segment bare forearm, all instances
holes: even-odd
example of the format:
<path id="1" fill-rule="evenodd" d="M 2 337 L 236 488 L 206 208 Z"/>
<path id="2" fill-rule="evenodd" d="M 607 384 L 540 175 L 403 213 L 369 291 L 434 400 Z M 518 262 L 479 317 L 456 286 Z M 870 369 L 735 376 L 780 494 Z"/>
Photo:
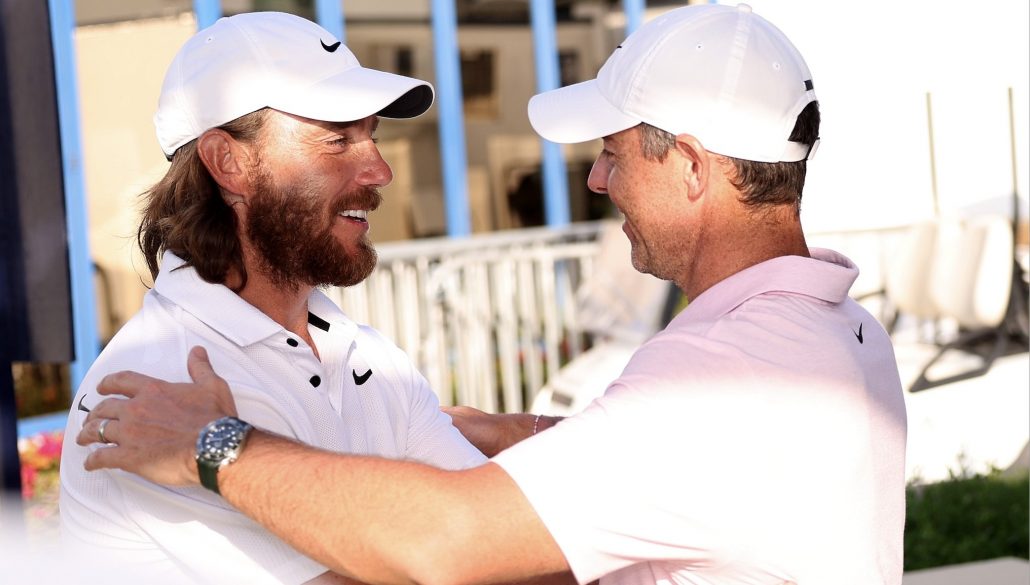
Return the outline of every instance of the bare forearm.
<path id="1" fill-rule="evenodd" d="M 305 446 L 255 429 L 237 461 L 221 468 L 217 479 L 220 491 L 229 502 L 304 553 L 342 574 L 371 583 L 494 583 L 520 581 L 569 570 L 568 565 L 553 538 L 513 479 L 493 462 L 460 472 L 444 471 L 415 463 L 332 453 Z M 172 384 L 129 371 L 107 376 L 97 387 L 101 394 L 123 396 L 104 400 L 91 411 L 75 440 L 82 446 L 104 441 L 108 447 L 92 450 L 84 465 L 87 470 L 116 468 L 142 475 L 152 481 L 174 485 L 198 484 L 198 464 L 194 457 L 199 431 L 214 420 L 237 414 L 228 385 L 215 374 L 203 348 L 192 348 L 187 364 L 193 384 Z"/>
<path id="2" fill-rule="evenodd" d="M 470 407 L 458 406 L 443 408 L 445 412 L 450 415 L 454 424 L 469 441 L 487 456 L 491 457 L 519 442 L 560 422 L 563 418 L 524 413 L 490 414 Z"/>
<path id="3" fill-rule="evenodd" d="M 491 449 L 487 449 L 484 454 L 491 457 L 531 436 L 551 427 L 561 421 L 563 417 L 544 416 L 525 413 L 517 414 L 493 415 L 499 418 L 501 431 L 496 433 L 496 440 Z"/>
<path id="4" fill-rule="evenodd" d="M 519 580 L 567 569 L 565 562 L 535 514 L 525 514 L 525 503 L 514 484 L 498 487 L 492 483 L 501 469 L 450 473 L 413 463 L 341 455 L 312 449 L 255 430 L 240 460 L 219 472 L 220 490 L 229 502 L 304 553 L 339 572 L 369 582 L 397 583 L 428 582 L 498 582 Z M 537 546 L 541 533 L 550 543 L 544 555 Z"/>

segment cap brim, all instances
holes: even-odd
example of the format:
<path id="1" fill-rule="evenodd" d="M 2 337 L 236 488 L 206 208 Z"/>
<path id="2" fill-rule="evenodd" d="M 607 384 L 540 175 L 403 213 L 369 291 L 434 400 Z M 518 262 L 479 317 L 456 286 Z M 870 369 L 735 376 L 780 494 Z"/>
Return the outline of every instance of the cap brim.
<path id="1" fill-rule="evenodd" d="M 590 80 L 540 94 L 531 98 L 528 107 L 528 113 L 531 124 L 536 132 L 545 139 L 558 143 L 573 143 L 589 141 L 611 135 L 635 126 L 642 121 L 638 118 L 627 115 L 617 109 L 598 92 L 596 80 Z"/>
<path id="2" fill-rule="evenodd" d="M 291 99 L 284 103 L 268 103 L 270 107 L 293 114 L 317 120 L 340 122 L 357 120 L 373 115 L 378 115 L 389 118 L 412 118 L 421 115 L 430 108 L 434 100 L 433 87 L 425 81 L 363 67 L 356 67 L 319 82 L 302 91 L 291 92 Z"/>

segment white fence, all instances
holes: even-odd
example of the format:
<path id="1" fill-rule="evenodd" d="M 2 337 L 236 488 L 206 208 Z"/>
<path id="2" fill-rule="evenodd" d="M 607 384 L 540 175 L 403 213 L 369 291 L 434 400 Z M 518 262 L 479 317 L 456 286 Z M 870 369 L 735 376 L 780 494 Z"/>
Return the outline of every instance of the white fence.
<path id="1" fill-rule="evenodd" d="M 372 276 L 358 286 L 330 291 L 349 317 L 376 327 L 410 355 L 445 404 L 466 404 L 493 412 L 519 412 L 560 365 L 583 350 L 584 332 L 575 312 L 575 291 L 592 272 L 600 223 L 585 223 L 558 230 L 543 228 L 494 233 L 462 239 L 429 239 L 378 246 L 379 264 Z"/>
<path id="2" fill-rule="evenodd" d="M 580 223 L 562 229 L 536 228 L 478 235 L 463 239 L 438 238 L 378 245 L 380 263 L 371 277 L 356 287 L 328 291 L 350 317 L 377 328 L 407 352 L 438 394 L 442 404 L 465 404 L 493 412 L 519 412 L 527 410 L 537 392 L 555 376 L 560 367 L 584 351 L 598 335 L 616 335 L 639 342 L 661 325 L 656 319 L 665 310 L 668 286 L 636 273 L 629 266 L 628 245 L 615 222 Z M 856 295 L 882 287 L 882 265 L 889 255 L 898 230 L 864 231 L 810 235 L 810 244 L 830 246 L 850 256 L 864 269 L 852 293 Z M 613 235 L 602 243 L 602 232 Z"/>

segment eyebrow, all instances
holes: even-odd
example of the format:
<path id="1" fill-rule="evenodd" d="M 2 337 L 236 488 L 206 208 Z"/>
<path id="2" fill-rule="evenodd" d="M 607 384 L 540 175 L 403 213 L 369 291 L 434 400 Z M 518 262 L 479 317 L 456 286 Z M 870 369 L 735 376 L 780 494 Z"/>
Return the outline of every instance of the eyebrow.
<path id="1" fill-rule="evenodd" d="M 329 130 L 337 132 L 342 132 L 348 129 L 356 127 L 362 124 L 364 120 L 364 118 L 357 120 L 339 122 L 327 121 L 326 122 L 329 126 Z M 370 130 L 370 134 L 374 134 L 379 126 L 380 117 L 375 115 Z"/>
<path id="2" fill-rule="evenodd" d="M 358 125 L 361 120 L 354 120 L 356 121 L 335 122 L 331 121 L 327 121 L 328 126 L 333 130 L 340 131 L 348 129 Z"/>

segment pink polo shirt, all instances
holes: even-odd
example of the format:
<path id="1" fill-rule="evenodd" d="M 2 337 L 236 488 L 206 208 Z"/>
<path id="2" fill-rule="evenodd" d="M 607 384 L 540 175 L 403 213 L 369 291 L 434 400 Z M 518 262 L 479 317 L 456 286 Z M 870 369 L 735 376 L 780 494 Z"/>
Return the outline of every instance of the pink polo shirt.
<path id="1" fill-rule="evenodd" d="M 812 258 L 782 257 L 764 262 L 725 279 L 695 299 L 669 326 L 644 344 L 604 394 L 581 413 L 495 457 L 523 491 L 559 545 L 580 583 L 600 578 L 602 584 L 704 583 L 899 584 L 902 572 L 906 412 L 890 339 L 875 319 L 846 295 L 859 272 L 849 259 L 829 250 L 811 249 Z"/>

